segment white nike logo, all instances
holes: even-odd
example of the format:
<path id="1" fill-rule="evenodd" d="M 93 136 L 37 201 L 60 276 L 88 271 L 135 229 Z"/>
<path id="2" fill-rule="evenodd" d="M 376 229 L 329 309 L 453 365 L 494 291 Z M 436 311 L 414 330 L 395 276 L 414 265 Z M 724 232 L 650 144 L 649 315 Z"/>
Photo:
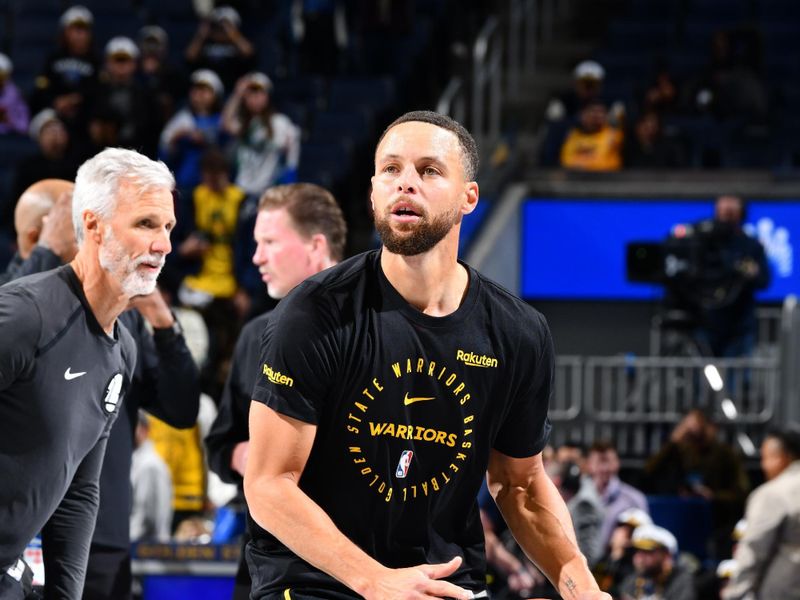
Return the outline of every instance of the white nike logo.
<path id="1" fill-rule="evenodd" d="M 64 378 L 69 381 L 82 376 L 86 374 L 86 372 L 79 372 L 73 373 L 70 371 L 72 367 L 68 367 L 64 374 Z"/>

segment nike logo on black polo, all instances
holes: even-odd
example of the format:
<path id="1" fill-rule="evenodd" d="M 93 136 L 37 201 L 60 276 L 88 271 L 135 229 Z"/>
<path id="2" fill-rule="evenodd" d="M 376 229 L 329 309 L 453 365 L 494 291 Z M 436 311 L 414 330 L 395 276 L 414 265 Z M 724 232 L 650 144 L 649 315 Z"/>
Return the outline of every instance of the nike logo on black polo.
<path id="1" fill-rule="evenodd" d="M 64 379 L 68 381 L 71 380 L 75 379 L 82 376 L 86 374 L 86 372 L 74 372 L 76 373 L 71 372 L 71 367 L 68 367 L 64 374 Z"/>

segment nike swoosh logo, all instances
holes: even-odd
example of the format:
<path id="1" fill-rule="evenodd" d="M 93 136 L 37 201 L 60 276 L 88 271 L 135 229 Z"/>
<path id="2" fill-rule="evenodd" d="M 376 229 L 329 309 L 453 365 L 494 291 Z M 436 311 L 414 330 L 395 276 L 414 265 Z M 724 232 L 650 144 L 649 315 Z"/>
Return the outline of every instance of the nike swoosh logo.
<path id="1" fill-rule="evenodd" d="M 407 391 L 404 400 L 404 405 L 407 406 L 417 402 L 433 400 L 436 398 L 434 397 L 409 397 Z"/>
<path id="2" fill-rule="evenodd" d="M 72 373 L 71 371 L 71 367 L 68 367 L 64 374 L 64 379 L 69 381 L 77 378 L 82 376 L 86 374 L 86 372 L 80 372 Z"/>

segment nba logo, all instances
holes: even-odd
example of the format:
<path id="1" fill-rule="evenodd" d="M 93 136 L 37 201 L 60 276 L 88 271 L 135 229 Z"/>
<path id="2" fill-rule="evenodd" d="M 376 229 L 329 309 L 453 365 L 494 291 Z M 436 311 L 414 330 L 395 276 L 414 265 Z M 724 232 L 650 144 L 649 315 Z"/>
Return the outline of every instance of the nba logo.
<path id="1" fill-rule="evenodd" d="M 402 452 L 399 462 L 397 466 L 395 476 L 400 479 L 405 478 L 408 472 L 411 462 L 413 455 L 413 451 L 407 450 Z"/>

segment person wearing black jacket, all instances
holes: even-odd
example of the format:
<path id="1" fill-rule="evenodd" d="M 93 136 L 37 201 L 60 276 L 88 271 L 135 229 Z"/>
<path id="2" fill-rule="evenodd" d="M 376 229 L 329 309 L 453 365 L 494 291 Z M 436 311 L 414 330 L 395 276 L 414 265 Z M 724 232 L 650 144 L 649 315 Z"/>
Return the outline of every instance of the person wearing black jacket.
<path id="1" fill-rule="evenodd" d="M 261 198 L 254 232 L 257 248 L 253 257 L 272 298 L 279 299 L 308 277 L 338 263 L 343 258 L 346 233 L 346 225 L 342 213 L 333 196 L 321 187 L 311 184 L 292 184 L 270 188 Z M 218 414 L 205 441 L 209 466 L 224 482 L 237 484 L 242 498 L 243 477 L 249 444 L 248 419 L 252 389 L 259 372 L 260 338 L 270 317 L 270 312 L 255 318 L 245 325 L 236 344 L 231 367 L 223 392 Z M 250 577 L 243 555 L 239 565 L 233 599 L 247 600 L 250 590 Z"/>
<path id="2" fill-rule="evenodd" d="M 174 427 L 187 428 L 195 425 L 199 404 L 199 384 L 198 371 L 177 322 L 158 291 L 139 297 L 131 303 L 135 308 L 123 312 L 119 318 L 132 336 L 138 351 L 138 359 L 123 406 L 109 436 L 100 478 L 100 502 L 95 530 L 92 539 L 83 596 L 84 600 L 124 600 L 130 597 L 132 580 L 130 558 L 129 516 L 131 504 L 130 475 L 133 438 L 139 408 L 143 408 Z M 53 269 L 71 260 L 70 251 L 58 253 L 61 248 L 74 247 L 67 238 L 74 233 L 70 225 L 69 210 L 63 213 L 64 205 L 69 209 L 71 198 L 60 198 L 49 214 L 38 245 L 6 275 L 10 279 Z M 145 321 L 153 327 L 153 334 L 148 331 Z"/>

